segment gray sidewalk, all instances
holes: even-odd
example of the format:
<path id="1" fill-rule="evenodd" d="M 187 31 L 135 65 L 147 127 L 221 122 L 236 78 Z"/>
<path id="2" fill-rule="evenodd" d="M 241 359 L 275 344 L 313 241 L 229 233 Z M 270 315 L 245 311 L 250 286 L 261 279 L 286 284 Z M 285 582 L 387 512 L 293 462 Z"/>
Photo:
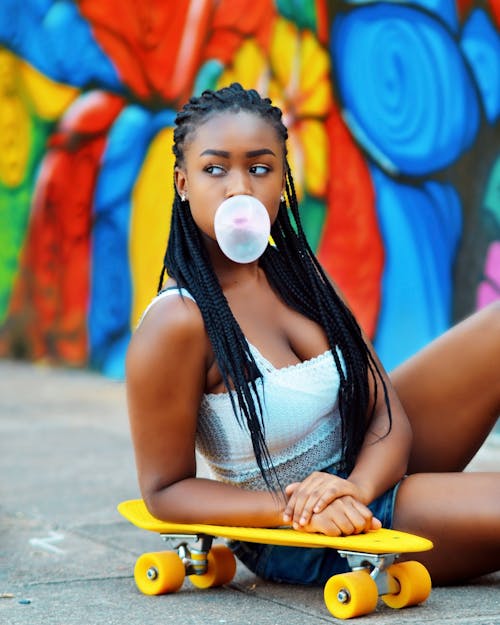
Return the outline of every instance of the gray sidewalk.
<path id="1" fill-rule="evenodd" d="M 133 454 L 129 436 L 123 385 L 89 372 L 59 370 L 0 360 L 0 623 L 7 625 L 163 625 L 168 624 L 229 625 L 317 625 L 336 622 L 324 607 L 321 590 L 263 583 L 240 565 L 234 582 L 223 588 L 203 591 L 195 589 L 187 580 L 178 594 L 147 598 L 136 590 L 132 575 L 135 558 L 144 551 L 161 550 L 163 545 L 159 537 L 131 526 L 115 512 L 118 501 L 138 496 Z M 396 612 L 380 604 L 376 613 L 350 622 L 388 624 L 500 624 L 500 572 L 461 587 L 434 589 L 426 604 Z M 488 441 L 471 468 L 500 470 L 500 441 L 497 434 Z"/>

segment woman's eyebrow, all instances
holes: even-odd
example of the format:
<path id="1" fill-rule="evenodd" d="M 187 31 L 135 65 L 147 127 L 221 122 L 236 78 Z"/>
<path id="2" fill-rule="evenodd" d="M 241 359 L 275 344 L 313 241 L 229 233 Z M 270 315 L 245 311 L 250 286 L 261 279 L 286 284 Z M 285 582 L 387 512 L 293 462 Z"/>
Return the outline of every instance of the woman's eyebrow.
<path id="1" fill-rule="evenodd" d="M 250 151 L 246 153 L 246 156 L 251 158 L 254 157 L 268 154 L 269 155 L 276 156 L 274 152 L 270 149 L 268 148 L 264 148 L 262 149 L 261 149 Z"/>
<path id="2" fill-rule="evenodd" d="M 206 149 L 200 153 L 200 156 L 210 155 L 225 158 L 230 158 L 230 152 L 222 150 L 210 149 Z M 268 148 L 261 148 L 263 149 L 254 150 L 246 152 L 245 157 L 251 158 L 259 156 L 268 154 L 269 155 L 276 156 L 272 150 Z"/>
<path id="3" fill-rule="evenodd" d="M 229 152 L 220 150 L 211 149 L 207 149 L 200 153 L 200 156 L 208 155 L 217 156 L 225 158 L 229 158 L 230 154 Z"/>

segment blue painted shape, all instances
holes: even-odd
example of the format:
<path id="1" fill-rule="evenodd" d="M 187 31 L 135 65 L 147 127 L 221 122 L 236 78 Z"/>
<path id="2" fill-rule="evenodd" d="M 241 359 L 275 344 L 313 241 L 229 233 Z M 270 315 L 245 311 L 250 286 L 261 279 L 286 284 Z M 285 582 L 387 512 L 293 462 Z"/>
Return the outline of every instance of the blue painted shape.
<path id="1" fill-rule="evenodd" d="M 90 85 L 119 91 L 121 84 L 120 78 L 112 62 L 104 53 L 95 39 L 89 25 L 79 12 L 75 2 L 68 0 L 58 0 L 44 3 L 40 0 L 26 0 L 20 9 L 18 0 L 2 0 L 2 9 L 0 13 L 0 43 L 31 64 L 42 73 L 54 80 L 79 87 Z"/>
<path id="2" fill-rule="evenodd" d="M 33 15 L 39 17 L 43 17 L 53 4 L 59 0 L 23 0 L 23 9 L 27 9 Z M 6 0 L 7 2 L 11 2 L 19 4 L 18 0 Z"/>
<path id="3" fill-rule="evenodd" d="M 442 21 L 455 33 L 458 31 L 459 23 L 456 0 L 413 0 L 406 2 L 403 0 L 387 0 L 387 2 L 397 4 L 406 4 L 411 6 L 420 7 L 430 13 L 436 18 L 438 18 Z M 344 0 L 349 4 L 364 5 L 368 3 L 379 3 L 381 0 Z"/>
<path id="4" fill-rule="evenodd" d="M 381 168 L 390 173 L 398 173 L 418 177 L 431 174 L 451 164 L 473 143 L 478 131 L 480 120 L 480 108 L 478 94 L 470 72 L 458 45 L 446 27 L 427 13 L 414 7 L 388 3 L 376 3 L 353 8 L 338 14 L 332 24 L 330 49 L 334 74 L 346 121 L 357 140 Z"/>
<path id="5" fill-rule="evenodd" d="M 453 186 L 430 181 L 420 186 L 412 186 L 396 183 L 374 166 L 371 171 L 376 193 L 377 212 L 385 250 L 385 263 L 382 282 L 382 301 L 374 345 L 385 367 L 390 370 L 402 362 L 448 328 L 451 322 L 451 309 L 453 289 L 452 269 L 462 226 L 462 216 L 460 200 Z"/>
<path id="6" fill-rule="evenodd" d="M 8 48 L 19 54 L 23 46 L 28 38 L 32 38 L 37 36 L 35 29 L 37 24 L 41 21 L 46 10 L 50 9 L 50 2 L 48 7 L 31 6 L 31 0 L 27 0 L 26 5 L 21 12 L 19 9 L 19 0 L 2 0 L 2 5 L 0 13 L 0 44 Z M 39 14 L 42 9 L 43 13 Z"/>
<path id="7" fill-rule="evenodd" d="M 97 181 L 94 204 L 95 214 L 92 241 L 92 268 L 90 302 L 88 318 L 90 363 L 102 371 L 116 370 L 120 357 L 112 347 L 126 344 L 130 334 L 129 322 L 132 299 L 128 252 L 128 238 L 130 215 L 130 203 L 133 186 L 146 152 L 148 144 L 148 128 L 151 122 L 151 114 L 141 107 L 132 106 L 123 110 L 111 129 L 106 149 L 103 155 L 101 170 Z M 113 353 L 112 364 L 108 364 L 108 357 Z M 124 363 L 125 351 L 120 361 Z"/>
<path id="8" fill-rule="evenodd" d="M 463 29 L 461 40 L 461 46 L 465 55 L 469 62 L 475 77 L 481 95 L 486 116 L 489 122 L 494 123 L 500 115 L 500 37 L 494 26 L 485 12 L 481 9 L 476 9 L 470 15 Z"/>
<path id="9" fill-rule="evenodd" d="M 107 146 L 102 159 L 102 167 L 97 181 L 94 204 L 94 224 L 92 237 L 91 288 L 88 321 L 90 364 L 112 377 L 121 378 L 124 374 L 124 362 L 126 349 L 130 336 L 130 318 L 132 303 L 132 289 L 128 251 L 132 190 L 152 139 L 161 128 L 172 124 L 175 115 L 171 110 L 155 115 L 138 106 L 130 106 L 122 111 L 110 131 Z"/>

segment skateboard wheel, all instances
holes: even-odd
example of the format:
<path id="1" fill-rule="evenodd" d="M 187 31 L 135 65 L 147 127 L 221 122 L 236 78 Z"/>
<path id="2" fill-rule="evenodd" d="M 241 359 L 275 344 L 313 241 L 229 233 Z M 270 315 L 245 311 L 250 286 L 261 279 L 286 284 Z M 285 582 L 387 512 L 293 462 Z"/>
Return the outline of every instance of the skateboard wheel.
<path id="1" fill-rule="evenodd" d="M 426 568 L 420 563 L 416 561 L 409 561 L 390 565 L 387 570 L 387 573 L 396 579 L 400 586 L 400 591 L 396 594 L 386 594 L 381 597 L 385 604 L 393 608 L 400 608 L 418 604 L 426 600 L 430 594 L 432 585 L 430 576 Z"/>
<path id="2" fill-rule="evenodd" d="M 183 562 L 176 552 L 172 551 L 165 551 L 161 552 L 147 553 L 139 557 L 135 565 L 134 574 L 134 579 L 139 590 L 146 595 L 158 595 L 176 592 L 182 586 L 185 576 L 185 568 Z"/>
<path id="3" fill-rule="evenodd" d="M 208 565 L 206 573 L 199 575 L 190 575 L 189 579 L 195 587 L 204 589 L 223 585 L 230 582 L 234 577 L 236 570 L 236 562 L 235 557 L 231 550 L 226 545 L 216 545 L 212 547 L 207 556 Z"/>
<path id="4" fill-rule="evenodd" d="M 378 598 L 378 590 L 375 582 L 366 570 L 361 570 L 348 573 L 335 575 L 330 578 L 325 585 L 324 590 L 324 599 L 327 608 L 334 617 L 341 619 L 346 619 L 371 613 L 375 610 Z"/>

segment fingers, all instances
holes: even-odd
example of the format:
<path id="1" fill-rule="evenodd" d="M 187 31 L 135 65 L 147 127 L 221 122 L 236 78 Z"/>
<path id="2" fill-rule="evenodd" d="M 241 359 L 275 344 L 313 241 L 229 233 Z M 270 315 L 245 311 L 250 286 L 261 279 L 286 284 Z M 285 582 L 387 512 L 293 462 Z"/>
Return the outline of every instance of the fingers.
<path id="1" fill-rule="evenodd" d="M 342 535 L 346 535 L 359 534 L 371 529 L 373 515 L 369 509 L 365 506 L 351 497 L 343 497 L 331 503 L 331 509 L 329 512 L 332 517 L 335 524 L 340 530 Z"/>
<path id="2" fill-rule="evenodd" d="M 289 498 L 283 517 L 285 523 L 291 523 L 296 530 L 300 526 L 307 525 L 316 507 L 318 512 L 322 509 L 320 501 L 322 501 L 323 480 L 313 474 L 301 483 L 290 484 L 285 491 Z"/>
<path id="3" fill-rule="evenodd" d="M 300 482 L 295 482 L 290 484 L 285 487 L 285 493 L 290 497 L 298 486 L 300 485 Z"/>
<path id="4" fill-rule="evenodd" d="M 379 529 L 381 525 L 380 521 L 374 517 L 369 509 L 360 502 L 349 496 L 347 496 L 334 500 L 322 513 L 314 514 L 309 524 L 300 528 L 306 531 L 320 532 L 330 536 L 334 536 L 359 534 L 374 529 Z"/>
<path id="5" fill-rule="evenodd" d="M 291 484 L 286 487 L 285 492 L 289 498 L 283 517 L 284 523 L 291 523 L 295 529 L 299 529 L 310 522 L 313 514 L 320 513 L 337 498 L 347 495 L 357 496 L 357 491 L 355 485 L 346 480 L 327 473 L 315 472 L 301 482 Z"/>
<path id="6" fill-rule="evenodd" d="M 296 529 L 300 525 L 306 525 L 309 521 L 313 512 L 313 509 L 321 495 L 321 491 L 324 480 L 323 475 L 316 471 L 301 482 L 288 485 L 285 491 L 289 498 L 283 517 L 285 523 L 291 522 Z"/>

